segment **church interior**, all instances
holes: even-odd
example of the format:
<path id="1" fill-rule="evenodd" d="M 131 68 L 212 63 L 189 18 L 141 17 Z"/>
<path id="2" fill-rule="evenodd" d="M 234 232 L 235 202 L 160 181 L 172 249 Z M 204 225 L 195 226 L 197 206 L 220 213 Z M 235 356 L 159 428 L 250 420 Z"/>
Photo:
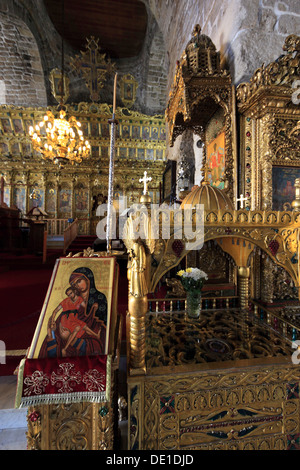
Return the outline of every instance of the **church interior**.
<path id="1" fill-rule="evenodd" d="M 0 449 L 153 451 L 236 450 L 300 450 L 300 5 L 295 0 L 85 0 L 0 0 L 0 279 Z"/>

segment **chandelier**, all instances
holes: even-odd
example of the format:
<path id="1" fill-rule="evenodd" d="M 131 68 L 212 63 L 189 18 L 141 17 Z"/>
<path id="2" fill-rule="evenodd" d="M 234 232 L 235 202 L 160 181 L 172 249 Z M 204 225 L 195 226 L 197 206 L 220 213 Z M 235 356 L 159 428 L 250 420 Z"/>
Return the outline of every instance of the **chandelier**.
<path id="1" fill-rule="evenodd" d="M 32 139 L 32 144 L 34 149 L 41 154 L 44 159 L 52 160 L 57 164 L 62 165 L 69 162 L 72 164 L 82 162 L 83 159 L 89 157 L 91 148 L 88 141 L 84 140 L 83 133 L 81 129 L 81 125 L 73 115 L 67 121 L 66 116 L 66 111 L 60 105 L 59 113 L 59 117 L 55 118 L 54 114 L 49 110 L 40 123 L 34 127 L 29 127 L 29 133 Z"/>
<path id="2" fill-rule="evenodd" d="M 81 129 L 81 123 L 72 115 L 68 120 L 66 117 L 66 109 L 64 105 L 65 98 L 64 87 L 64 42 L 62 37 L 62 44 L 61 91 L 60 104 L 58 108 L 59 117 L 57 117 L 50 111 L 48 111 L 41 122 L 34 127 L 32 125 L 29 129 L 29 135 L 31 136 L 33 148 L 42 155 L 45 160 L 51 160 L 60 166 L 70 163 L 81 163 L 83 159 L 89 157 L 91 148 L 88 141 L 84 140 L 83 133 Z M 62 2 L 62 24 L 64 28 L 64 0 Z"/>

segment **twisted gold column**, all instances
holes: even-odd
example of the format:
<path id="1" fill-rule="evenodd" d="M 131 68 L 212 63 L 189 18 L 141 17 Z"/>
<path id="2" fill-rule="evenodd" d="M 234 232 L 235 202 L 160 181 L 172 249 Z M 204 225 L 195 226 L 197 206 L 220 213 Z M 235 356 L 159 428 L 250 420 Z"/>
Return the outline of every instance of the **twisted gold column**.
<path id="1" fill-rule="evenodd" d="M 146 372 L 145 361 L 145 343 L 146 339 L 145 334 L 145 320 L 148 307 L 147 295 L 138 298 L 131 295 L 129 295 L 129 301 L 128 306 L 129 310 L 130 332 L 130 368 L 132 374 L 138 374 Z"/>
<path id="2" fill-rule="evenodd" d="M 240 307 L 243 308 L 248 308 L 249 302 L 249 286 L 250 272 L 250 268 L 248 267 L 238 267 L 238 292 L 240 303 Z"/>

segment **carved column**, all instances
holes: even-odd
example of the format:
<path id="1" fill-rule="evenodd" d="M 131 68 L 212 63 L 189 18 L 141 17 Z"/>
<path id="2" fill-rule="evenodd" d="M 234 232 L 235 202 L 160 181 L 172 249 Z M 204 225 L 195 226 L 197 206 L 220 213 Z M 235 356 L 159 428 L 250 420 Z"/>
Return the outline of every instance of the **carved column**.
<path id="1" fill-rule="evenodd" d="M 130 363 L 131 373 L 136 374 L 145 373 L 146 368 L 145 365 L 145 343 L 146 339 L 145 330 L 145 319 L 147 311 L 148 306 L 147 295 L 139 298 L 129 295 L 129 301 L 128 306 L 129 310 L 130 332 Z"/>
<path id="2" fill-rule="evenodd" d="M 240 301 L 240 306 L 243 310 L 243 308 L 248 308 L 249 298 L 249 286 L 250 272 L 250 268 L 241 266 L 242 267 L 238 267 L 238 293 Z"/>

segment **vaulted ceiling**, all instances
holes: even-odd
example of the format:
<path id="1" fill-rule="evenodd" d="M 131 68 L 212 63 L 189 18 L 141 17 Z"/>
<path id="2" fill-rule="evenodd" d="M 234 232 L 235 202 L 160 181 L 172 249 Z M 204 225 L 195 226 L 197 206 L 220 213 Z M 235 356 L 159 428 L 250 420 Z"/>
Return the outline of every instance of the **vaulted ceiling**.
<path id="1" fill-rule="evenodd" d="M 86 38 L 92 36 L 99 39 L 99 43 L 101 50 L 105 52 L 112 58 L 117 59 L 135 57 L 140 53 L 144 43 L 147 26 L 147 12 L 144 3 L 138 0 L 44 0 L 48 13 L 54 25 L 58 32 L 68 44 L 78 51 L 85 49 Z"/>

